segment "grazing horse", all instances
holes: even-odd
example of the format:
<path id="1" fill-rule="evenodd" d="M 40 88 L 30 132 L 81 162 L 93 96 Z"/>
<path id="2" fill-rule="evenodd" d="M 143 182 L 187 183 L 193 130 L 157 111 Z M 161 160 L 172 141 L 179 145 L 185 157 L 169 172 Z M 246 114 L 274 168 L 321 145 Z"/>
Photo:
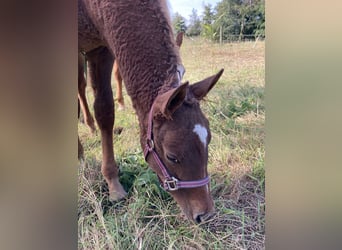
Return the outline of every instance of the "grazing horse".
<path id="1" fill-rule="evenodd" d="M 179 50 L 174 40 L 166 0 L 78 0 L 78 35 L 79 53 L 85 53 L 89 63 L 89 71 L 95 96 L 94 107 L 95 115 L 101 135 L 102 151 L 102 160 L 101 171 L 108 185 L 110 198 L 117 201 L 127 195 L 119 182 L 118 169 L 114 158 L 113 141 L 114 107 L 111 85 L 111 75 L 114 59 L 116 59 L 128 94 L 138 117 L 140 132 L 140 141 L 146 161 L 159 178 L 162 186 L 176 201 L 186 216 L 191 220 L 198 222 L 205 221 L 213 215 L 214 207 L 210 192 L 209 177 L 207 169 L 208 155 L 208 147 L 211 137 L 208 120 L 201 111 L 199 103 L 216 83 L 222 74 L 223 69 L 216 74 L 194 84 L 185 83 L 181 84 L 181 79 L 184 71 L 179 54 Z"/>

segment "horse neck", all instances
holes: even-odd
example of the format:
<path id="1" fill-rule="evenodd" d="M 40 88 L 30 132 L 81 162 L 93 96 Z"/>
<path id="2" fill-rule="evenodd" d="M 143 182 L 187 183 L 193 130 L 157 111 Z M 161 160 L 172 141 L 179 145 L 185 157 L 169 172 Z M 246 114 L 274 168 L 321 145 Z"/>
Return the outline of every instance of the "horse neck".
<path id="1" fill-rule="evenodd" d="M 141 131 L 141 136 L 145 135 L 146 118 L 154 100 L 158 94 L 162 93 L 178 85 L 179 81 L 177 74 L 177 66 L 180 62 L 178 48 L 175 44 L 169 18 L 165 0 L 148 1 L 126 0 L 118 0 L 114 1 L 106 0 L 100 1 L 88 0 L 84 0 L 87 10 L 92 21 L 99 31 L 103 39 L 114 54 L 119 66 L 119 69 L 125 83 L 127 92 L 131 97 L 133 106 L 138 114 Z"/>
<path id="2" fill-rule="evenodd" d="M 126 52 L 122 52 L 121 56 L 118 57 L 119 66 L 126 88 L 128 94 L 131 98 L 132 104 L 138 117 L 141 132 L 141 136 L 144 137 L 146 133 L 148 115 L 153 103 L 157 96 L 166 92 L 171 89 L 180 86 L 180 80 L 177 71 L 177 67 L 180 63 L 174 51 L 167 52 L 166 50 L 155 48 L 158 50 L 164 52 L 157 55 L 153 56 L 151 51 L 147 54 L 139 54 L 139 55 L 131 53 L 134 50 L 129 50 Z M 164 61 L 159 59 L 165 57 Z"/>
<path id="3" fill-rule="evenodd" d="M 143 4 L 142 1 L 120 0 L 112 3 L 103 10 L 103 14 L 105 21 L 103 25 L 104 30 L 103 35 L 109 46 L 113 51 L 118 62 L 120 71 L 125 83 L 127 91 L 131 98 L 139 119 L 140 127 L 145 126 L 147 116 L 153 102 L 158 95 L 166 91 L 179 85 L 179 80 L 177 72 L 177 67 L 180 63 L 179 50 L 174 41 L 173 34 L 165 3 L 165 1 L 147 1 Z"/>

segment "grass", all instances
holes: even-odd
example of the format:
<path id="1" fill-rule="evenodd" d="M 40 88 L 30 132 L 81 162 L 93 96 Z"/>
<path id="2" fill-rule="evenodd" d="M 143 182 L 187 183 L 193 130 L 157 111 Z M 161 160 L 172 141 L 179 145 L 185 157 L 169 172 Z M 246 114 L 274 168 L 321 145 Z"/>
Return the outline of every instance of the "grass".
<path id="1" fill-rule="evenodd" d="M 79 134 L 85 150 L 85 161 L 80 164 L 79 175 L 79 204 L 78 202 L 79 249 L 265 249 L 265 182 L 264 159 L 265 155 L 264 138 L 265 109 L 264 90 L 264 76 L 265 72 L 264 57 L 264 42 L 231 43 L 222 45 L 214 44 L 200 40 L 185 39 L 181 49 L 181 55 L 186 71 L 184 79 L 193 83 L 215 73 L 221 68 L 225 68 L 225 72 L 215 87 L 209 94 L 206 101 L 202 103 L 202 109 L 209 119 L 212 135 L 212 140 L 209 146 L 209 160 L 208 167 L 211 177 L 211 188 L 217 213 L 209 222 L 197 226 L 183 219 L 174 200 L 164 191 L 159 186 L 157 178 L 144 161 L 139 143 L 138 122 L 128 96 L 124 91 L 127 110 L 116 112 L 115 127 L 123 127 L 122 133 L 114 137 L 116 161 L 120 167 L 120 181 L 128 192 L 128 198 L 114 204 L 108 200 L 108 189 L 100 171 L 101 159 L 101 146 L 99 134 L 92 136 L 88 128 L 83 124 L 79 123 Z M 89 103 L 93 102 L 91 91 L 87 91 Z"/>

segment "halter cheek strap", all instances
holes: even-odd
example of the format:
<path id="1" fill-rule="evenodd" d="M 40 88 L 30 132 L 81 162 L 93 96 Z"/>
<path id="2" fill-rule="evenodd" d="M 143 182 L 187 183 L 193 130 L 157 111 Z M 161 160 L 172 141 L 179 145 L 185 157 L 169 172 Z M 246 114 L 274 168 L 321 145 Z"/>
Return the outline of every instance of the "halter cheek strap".
<path id="1" fill-rule="evenodd" d="M 148 120 L 147 139 L 144 151 L 145 160 L 147 160 L 148 154 L 152 154 L 154 160 L 158 166 L 162 173 L 163 177 L 161 181 L 161 186 L 167 191 L 174 191 L 180 189 L 201 187 L 207 185 L 210 181 L 210 180 L 209 176 L 206 177 L 202 179 L 193 181 L 183 181 L 179 180 L 173 176 L 170 176 L 164 164 L 163 163 L 155 150 L 154 142 L 152 138 L 153 136 L 152 132 L 153 114 L 153 104 L 150 110 Z"/>

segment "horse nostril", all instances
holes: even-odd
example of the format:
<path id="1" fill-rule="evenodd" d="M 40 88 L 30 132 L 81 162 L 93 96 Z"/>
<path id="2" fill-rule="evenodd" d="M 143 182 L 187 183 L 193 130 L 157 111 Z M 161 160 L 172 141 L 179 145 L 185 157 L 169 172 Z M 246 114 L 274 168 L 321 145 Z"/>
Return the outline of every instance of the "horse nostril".
<path id="1" fill-rule="evenodd" d="M 211 218 L 213 217 L 214 213 L 206 213 L 202 214 L 196 215 L 194 217 L 194 221 L 197 223 L 201 223 L 207 221 Z"/>
<path id="2" fill-rule="evenodd" d="M 201 223 L 202 221 L 202 215 L 199 215 L 194 218 L 194 219 L 196 223 Z"/>

